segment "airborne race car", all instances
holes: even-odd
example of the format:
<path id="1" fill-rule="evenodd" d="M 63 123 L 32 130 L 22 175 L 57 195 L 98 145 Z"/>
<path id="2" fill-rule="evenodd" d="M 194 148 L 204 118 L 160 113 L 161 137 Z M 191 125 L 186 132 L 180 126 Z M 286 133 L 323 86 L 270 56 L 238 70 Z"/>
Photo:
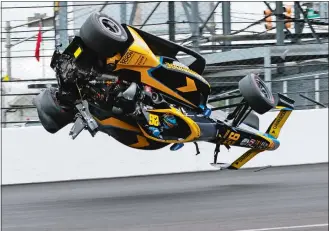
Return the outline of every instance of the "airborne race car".
<path id="1" fill-rule="evenodd" d="M 87 129 L 93 137 L 97 132 L 104 132 L 123 144 L 137 149 L 152 150 L 163 148 L 169 144 L 171 150 L 179 150 L 186 142 L 193 142 L 199 154 L 197 141 L 204 141 L 214 143 L 215 147 L 213 164 L 221 168 L 238 169 L 260 152 L 267 150 L 276 150 L 279 146 L 278 137 L 281 129 L 294 107 L 294 101 L 278 93 L 275 98 L 266 85 L 257 75 L 251 74 L 244 77 L 239 83 L 239 87 L 233 95 L 229 94 L 210 97 L 211 88 L 208 82 L 201 76 L 205 68 L 206 63 L 204 58 L 196 52 L 150 34 L 128 25 L 118 23 L 106 15 L 93 12 L 81 27 L 79 35 L 75 36 L 63 53 L 56 49 L 50 65 L 55 70 L 59 88 L 47 89 L 38 95 L 34 100 L 41 123 L 48 132 L 55 133 L 70 123 L 74 123 L 70 133 L 73 139 L 77 137 L 82 130 Z M 237 146 L 248 148 L 247 152 L 231 164 L 217 164 L 217 159 L 221 144 L 226 147 Z M 282 109 L 264 134 L 259 129 L 259 121 L 257 115 L 252 111 L 263 114 L 274 108 Z M 209 103 L 238 97 L 242 98 L 240 103 L 231 106 L 236 108 L 230 113 L 220 112 L 221 107 L 213 108 Z M 196 58 L 190 65 L 181 64 L 176 57 L 179 51 Z"/>

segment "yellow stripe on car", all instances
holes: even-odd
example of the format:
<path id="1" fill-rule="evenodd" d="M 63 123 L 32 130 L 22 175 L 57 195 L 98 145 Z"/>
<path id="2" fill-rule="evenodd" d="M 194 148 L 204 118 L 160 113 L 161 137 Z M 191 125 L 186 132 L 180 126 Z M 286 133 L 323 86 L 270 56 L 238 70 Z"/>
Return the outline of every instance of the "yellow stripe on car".
<path id="1" fill-rule="evenodd" d="M 136 143 L 129 145 L 130 147 L 137 148 L 141 148 L 149 146 L 150 144 L 145 137 L 138 135 L 137 136 L 137 143 Z"/>
<path id="2" fill-rule="evenodd" d="M 176 89 L 182 92 L 189 92 L 196 91 L 197 89 L 196 85 L 195 84 L 194 80 L 190 79 L 191 78 L 186 77 L 186 86 L 180 87 Z"/>
<path id="3" fill-rule="evenodd" d="M 153 53 L 146 43 L 134 29 L 130 27 L 128 28 L 132 35 L 134 39 L 134 41 L 123 56 L 116 67 L 115 71 L 122 69 L 126 69 L 128 66 L 130 70 L 139 72 L 141 77 L 141 82 L 149 86 L 157 89 L 182 101 L 191 106 L 194 107 L 198 107 L 177 93 L 154 78 L 149 75 L 147 71 L 151 68 L 154 68 L 161 65 L 159 57 L 154 55 Z"/>
<path id="4" fill-rule="evenodd" d="M 290 115 L 292 111 L 293 110 L 284 110 L 284 109 L 280 111 L 276 118 L 273 122 L 269 130 L 269 134 L 275 138 L 279 138 L 278 137 L 280 133 L 281 129 Z"/>
<path id="5" fill-rule="evenodd" d="M 74 57 L 76 58 L 81 54 L 82 50 L 79 46 L 78 48 L 74 53 Z"/>
<path id="6" fill-rule="evenodd" d="M 239 169 L 253 158 L 258 154 L 261 152 L 265 151 L 263 150 L 250 149 L 233 162 L 229 167 L 231 169 Z"/>

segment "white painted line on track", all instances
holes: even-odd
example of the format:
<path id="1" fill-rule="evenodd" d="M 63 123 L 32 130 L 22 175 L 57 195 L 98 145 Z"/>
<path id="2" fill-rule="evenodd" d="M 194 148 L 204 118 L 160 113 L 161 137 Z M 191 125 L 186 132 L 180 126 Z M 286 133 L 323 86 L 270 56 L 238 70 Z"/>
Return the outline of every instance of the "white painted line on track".
<path id="1" fill-rule="evenodd" d="M 276 227 L 271 228 L 267 228 L 253 229 L 237 230 L 235 231 L 263 231 L 280 230 L 296 229 L 303 228 L 311 228 L 320 227 L 324 227 L 328 226 L 328 223 L 324 224 L 315 224 L 309 225 L 293 226 Z"/>

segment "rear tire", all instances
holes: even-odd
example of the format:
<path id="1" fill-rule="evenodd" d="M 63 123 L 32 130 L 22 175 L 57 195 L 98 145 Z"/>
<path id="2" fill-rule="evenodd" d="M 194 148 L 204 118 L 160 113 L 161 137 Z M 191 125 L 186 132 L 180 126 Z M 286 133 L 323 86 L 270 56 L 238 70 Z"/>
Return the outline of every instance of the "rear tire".
<path id="1" fill-rule="evenodd" d="M 56 99 L 56 88 L 49 88 L 37 95 L 34 101 L 35 106 L 36 104 L 38 114 L 40 121 L 43 126 L 48 132 L 53 134 L 57 132 L 68 124 L 73 122 L 74 116 L 73 110 L 69 111 L 64 110 L 62 106 L 60 106 Z"/>
<path id="2" fill-rule="evenodd" d="M 241 80 L 239 82 L 239 89 L 242 95 L 252 109 L 253 110 L 259 114 L 263 114 L 275 107 L 275 100 L 272 93 L 268 87 L 266 85 L 259 77 L 253 74 L 251 74 L 246 76 Z"/>
<path id="3" fill-rule="evenodd" d="M 80 29 L 80 36 L 85 45 L 96 52 L 102 56 L 107 57 L 112 57 L 117 53 L 121 53 L 128 48 L 128 36 L 125 30 L 122 25 L 117 22 L 113 19 L 102 13 L 96 12 L 97 13 L 92 13 L 84 23 Z"/>

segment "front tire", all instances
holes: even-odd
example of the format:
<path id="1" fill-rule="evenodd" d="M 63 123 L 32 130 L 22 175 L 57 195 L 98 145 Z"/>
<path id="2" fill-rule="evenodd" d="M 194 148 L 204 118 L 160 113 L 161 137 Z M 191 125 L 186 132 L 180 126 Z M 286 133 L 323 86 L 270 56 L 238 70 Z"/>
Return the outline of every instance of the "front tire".
<path id="1" fill-rule="evenodd" d="M 73 122 L 74 116 L 73 110 L 66 110 L 60 105 L 56 99 L 56 88 L 48 88 L 42 92 L 34 98 L 34 103 L 37 108 L 38 115 L 41 123 L 48 132 L 53 134 L 57 132 L 68 124 Z"/>
<path id="2" fill-rule="evenodd" d="M 92 13 L 84 23 L 80 29 L 80 36 L 85 45 L 93 50 L 102 56 L 107 57 L 112 57 L 117 53 L 121 53 L 125 51 L 128 47 L 128 36 L 125 30 L 122 25 L 117 22 L 113 19 L 104 14 L 97 12 Z"/>
<path id="3" fill-rule="evenodd" d="M 273 94 L 259 76 L 252 74 L 246 76 L 241 80 L 239 82 L 239 88 L 240 92 L 249 105 L 253 110 L 259 114 L 263 114 L 267 112 L 275 107 L 275 102 Z"/>

